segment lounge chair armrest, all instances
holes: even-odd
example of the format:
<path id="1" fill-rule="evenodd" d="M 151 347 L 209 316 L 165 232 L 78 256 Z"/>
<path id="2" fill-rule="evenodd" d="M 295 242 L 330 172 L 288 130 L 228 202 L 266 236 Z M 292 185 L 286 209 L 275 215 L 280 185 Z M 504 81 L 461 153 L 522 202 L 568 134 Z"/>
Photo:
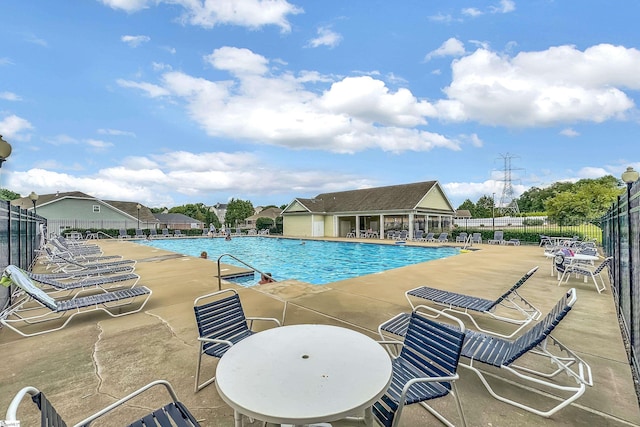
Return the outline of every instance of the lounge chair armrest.
<path id="1" fill-rule="evenodd" d="M 225 345 L 232 346 L 233 344 L 233 342 L 226 340 L 217 339 L 202 337 L 198 337 L 198 341 L 212 343 L 227 344 Z"/>
<path id="2" fill-rule="evenodd" d="M 402 341 L 394 340 L 378 340 L 380 341 L 376 341 L 381 345 L 382 345 L 392 358 L 397 358 L 399 353 L 399 349 L 402 347 L 403 343 Z M 392 345 L 393 347 L 393 352 L 391 349 Z"/>
<path id="3" fill-rule="evenodd" d="M 273 318 L 261 317 L 246 317 L 246 318 L 249 322 L 251 326 L 255 320 L 265 321 L 269 321 L 273 322 L 277 324 L 277 326 L 281 326 L 281 322 L 277 319 Z"/>
<path id="4" fill-rule="evenodd" d="M 91 415 L 85 419 L 74 425 L 74 427 L 83 427 L 89 425 L 93 421 L 120 406 L 126 402 L 143 393 L 156 385 L 160 385 L 164 386 L 174 402 L 178 402 L 178 398 L 170 384 L 164 380 L 157 380 L 146 385 L 110 405 L 99 411 Z"/>
<path id="5" fill-rule="evenodd" d="M 20 426 L 20 422 L 17 418 L 17 411 L 20 404 L 23 399 L 26 395 L 33 396 L 39 393 L 39 390 L 33 387 L 29 386 L 23 388 L 15 395 L 10 404 L 7 410 L 4 422 L 0 419 L 0 425 L 8 427 Z"/>
<path id="6" fill-rule="evenodd" d="M 401 402 L 406 402 L 406 396 L 409 390 L 413 385 L 418 383 L 433 382 L 438 382 L 455 381 L 460 378 L 457 373 L 449 376 L 431 377 L 427 378 L 427 377 L 414 378 L 408 381 L 404 386 L 401 395 Z"/>

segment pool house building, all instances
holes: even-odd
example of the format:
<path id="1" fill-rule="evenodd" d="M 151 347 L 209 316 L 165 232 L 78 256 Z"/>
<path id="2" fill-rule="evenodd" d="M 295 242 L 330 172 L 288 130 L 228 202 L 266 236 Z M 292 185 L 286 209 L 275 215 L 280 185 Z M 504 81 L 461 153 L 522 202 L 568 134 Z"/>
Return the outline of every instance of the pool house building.
<path id="1" fill-rule="evenodd" d="M 313 198 L 296 198 L 282 211 L 284 236 L 313 237 L 365 237 L 384 238 L 389 231 L 406 231 L 408 236 L 413 236 L 418 232 L 448 232 L 452 226 L 455 210 L 442 188 L 436 180 L 416 183 L 320 194 Z"/>

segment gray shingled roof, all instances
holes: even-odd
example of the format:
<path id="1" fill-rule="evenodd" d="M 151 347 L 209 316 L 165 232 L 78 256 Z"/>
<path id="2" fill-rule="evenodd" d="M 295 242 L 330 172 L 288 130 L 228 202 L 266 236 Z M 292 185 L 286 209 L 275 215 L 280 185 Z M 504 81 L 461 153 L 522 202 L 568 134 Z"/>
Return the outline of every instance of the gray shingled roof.
<path id="1" fill-rule="evenodd" d="M 138 202 L 114 201 L 104 200 L 104 202 L 112 206 L 117 209 L 130 215 L 135 218 L 137 218 L 138 212 L 137 208 Z M 141 204 L 140 214 L 139 218 L 141 222 L 150 223 L 158 222 L 156 218 L 149 208 Z"/>
<path id="2" fill-rule="evenodd" d="M 127 214 L 134 218 L 138 218 L 137 202 L 111 201 L 98 199 L 83 192 L 76 191 L 72 192 L 60 192 L 56 193 L 39 195 L 36 205 L 37 207 L 66 198 L 70 198 L 94 200 L 111 206 L 114 208 Z M 141 205 L 139 220 L 148 223 L 153 223 L 158 222 L 148 207 Z M 18 206 L 23 209 L 28 209 L 33 207 L 33 203 L 29 197 L 22 197 L 11 202 L 12 205 Z"/>
<path id="3" fill-rule="evenodd" d="M 429 181 L 416 183 L 338 192 L 320 194 L 313 199 L 296 199 L 312 212 L 347 212 L 370 211 L 409 210 L 414 209 L 426 194 L 436 185 L 437 181 Z"/>
<path id="4" fill-rule="evenodd" d="M 158 213 L 154 217 L 161 223 L 166 224 L 181 224 L 196 223 L 201 223 L 201 221 L 180 213 L 172 213 L 164 214 Z"/>
<path id="5" fill-rule="evenodd" d="M 39 195 L 38 199 L 36 203 L 36 207 L 53 201 L 57 199 L 67 198 L 68 197 L 73 198 L 96 199 L 91 196 L 81 192 L 76 191 L 74 192 L 68 192 L 48 194 Z M 28 209 L 33 207 L 33 203 L 28 196 L 11 201 L 12 205 L 18 206 L 23 209 Z"/>

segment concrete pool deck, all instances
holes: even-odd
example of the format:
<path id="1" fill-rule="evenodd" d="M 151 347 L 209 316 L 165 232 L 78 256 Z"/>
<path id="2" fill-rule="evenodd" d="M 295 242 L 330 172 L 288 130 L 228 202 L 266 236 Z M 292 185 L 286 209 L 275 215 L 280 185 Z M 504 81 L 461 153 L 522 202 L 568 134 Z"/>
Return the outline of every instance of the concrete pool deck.
<path id="1" fill-rule="evenodd" d="M 552 335 L 577 353 L 591 365 L 594 383 L 577 402 L 546 419 L 492 399 L 473 372 L 461 368 L 458 387 L 468 426 L 630 426 L 640 426 L 640 410 L 610 288 L 599 295 L 592 284 L 574 279 L 558 288 L 556 278 L 550 275 L 550 262 L 537 246 L 475 245 L 477 251 L 321 286 L 314 286 L 294 281 L 279 282 L 251 288 L 240 288 L 226 282 L 224 286 L 238 289 L 247 315 L 282 318 L 284 301 L 288 301 L 285 324 L 319 323 L 345 326 L 377 339 L 377 325 L 398 313 L 410 310 L 403 291 L 423 285 L 494 299 L 535 265 L 540 269 L 521 289 L 521 294 L 546 314 L 568 287 L 576 287 L 578 302 Z M 44 391 L 68 424 L 72 424 L 154 379 L 166 379 L 174 386 L 180 398 L 204 426 L 233 426 L 233 411 L 219 398 L 214 385 L 194 394 L 193 385 L 198 351 L 197 336 L 192 306 L 195 298 L 218 289 L 215 260 L 181 256 L 130 241 L 99 240 L 106 255 L 115 254 L 137 260 L 136 271 L 141 277 L 140 282 L 154 291 L 143 312 L 113 319 L 101 313 L 78 316 L 65 329 L 41 336 L 24 338 L 5 328 L 0 330 L 0 349 L 4 362 L 0 367 L 0 420 L 12 398 L 20 388 L 30 385 Z M 547 393 L 519 387 L 512 381 L 490 380 L 500 392 L 537 406 L 548 405 L 555 400 Z M 155 396 L 106 418 L 104 425 L 121 425 L 133 419 L 132 413 L 145 413 L 167 400 L 163 395 L 158 401 Z M 418 405 L 411 405 L 403 416 L 402 426 L 440 425 L 438 421 Z M 24 426 L 37 425 L 35 405 L 24 400 L 19 411 Z M 434 406 L 456 424 L 458 420 L 452 399 L 447 397 L 433 402 Z M 216 362 L 212 358 L 204 363 L 204 375 L 213 373 Z M 502 373 L 495 369 L 487 369 L 493 373 Z"/>

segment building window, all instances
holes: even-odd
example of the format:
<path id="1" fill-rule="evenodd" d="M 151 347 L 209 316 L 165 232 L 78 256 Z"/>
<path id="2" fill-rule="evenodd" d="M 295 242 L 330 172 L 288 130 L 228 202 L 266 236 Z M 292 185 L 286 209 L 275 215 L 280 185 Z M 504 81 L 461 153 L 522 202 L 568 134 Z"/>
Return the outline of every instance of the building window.
<path id="1" fill-rule="evenodd" d="M 93 212 L 96 213 L 100 213 L 100 205 L 93 205 Z"/>

